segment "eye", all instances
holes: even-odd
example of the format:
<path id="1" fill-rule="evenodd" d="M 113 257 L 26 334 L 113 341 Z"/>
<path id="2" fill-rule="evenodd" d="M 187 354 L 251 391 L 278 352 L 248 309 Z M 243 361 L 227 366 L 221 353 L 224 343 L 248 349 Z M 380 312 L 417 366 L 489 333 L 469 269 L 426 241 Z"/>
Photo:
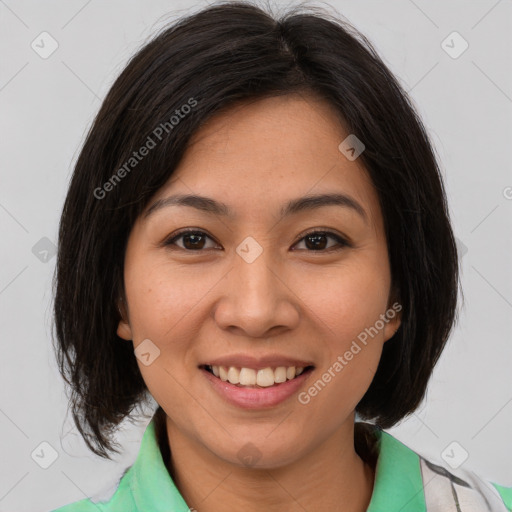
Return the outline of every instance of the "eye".
<path id="1" fill-rule="evenodd" d="M 324 231 L 316 230 L 305 234 L 294 246 L 294 247 L 300 243 L 304 243 L 309 252 L 324 252 L 332 250 L 338 250 L 342 248 L 350 246 L 349 242 L 341 236 L 335 233 L 328 231 Z M 164 242 L 164 246 L 176 246 L 181 249 L 188 251 L 192 251 L 201 252 L 202 249 L 208 249 L 206 245 L 207 240 L 214 241 L 211 237 L 202 231 L 194 229 L 183 229 Z M 334 240 L 337 243 L 328 247 L 328 239 Z M 183 245 L 176 244 L 177 240 L 181 240 Z"/>
<path id="2" fill-rule="evenodd" d="M 298 241 L 296 245 L 303 242 L 310 251 L 308 252 L 326 252 L 332 250 L 338 250 L 351 245 L 348 241 L 335 233 L 328 231 L 311 231 L 307 233 Z M 326 241 L 328 238 L 337 242 L 338 247 L 334 246 L 326 247 Z"/>
<path id="3" fill-rule="evenodd" d="M 186 229 L 179 232 L 165 242 L 165 246 L 169 246 L 176 245 L 180 248 L 185 250 L 194 251 L 199 251 L 205 247 L 205 239 L 209 239 L 212 240 L 212 238 L 202 231 L 198 230 L 190 229 Z M 180 239 L 183 239 L 184 246 L 177 245 L 175 242 Z"/>

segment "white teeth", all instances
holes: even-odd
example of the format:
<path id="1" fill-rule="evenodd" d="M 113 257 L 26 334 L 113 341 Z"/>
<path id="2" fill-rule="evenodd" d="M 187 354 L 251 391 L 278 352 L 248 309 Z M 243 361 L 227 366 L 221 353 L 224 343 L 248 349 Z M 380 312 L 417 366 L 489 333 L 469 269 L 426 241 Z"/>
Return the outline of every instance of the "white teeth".
<path id="1" fill-rule="evenodd" d="M 239 383 L 242 385 L 255 385 L 256 383 L 256 371 L 253 369 L 247 368 L 243 368 L 240 370 L 239 379 Z"/>
<path id="2" fill-rule="evenodd" d="M 234 384 L 238 384 L 240 381 L 240 372 L 237 368 L 233 367 L 230 367 L 227 373 L 227 378 L 230 383 Z"/>
<path id="3" fill-rule="evenodd" d="M 275 383 L 281 383 L 286 382 L 287 378 L 286 377 L 286 367 L 278 367 L 274 372 L 274 377 Z"/>
<path id="4" fill-rule="evenodd" d="M 275 382 L 274 377 L 274 371 L 270 368 L 266 368 L 264 369 L 260 369 L 257 373 L 256 384 L 262 387 L 268 387 L 274 385 Z"/>
<path id="5" fill-rule="evenodd" d="M 257 385 L 261 387 L 269 387 L 279 383 L 283 383 L 296 377 L 302 374 L 305 368 L 301 367 L 278 367 L 274 369 L 269 367 L 263 369 L 257 370 L 249 368 L 244 368 L 216 366 L 211 366 L 212 373 L 223 381 L 227 381 L 233 384 L 238 384 L 241 386 L 253 386 Z"/>

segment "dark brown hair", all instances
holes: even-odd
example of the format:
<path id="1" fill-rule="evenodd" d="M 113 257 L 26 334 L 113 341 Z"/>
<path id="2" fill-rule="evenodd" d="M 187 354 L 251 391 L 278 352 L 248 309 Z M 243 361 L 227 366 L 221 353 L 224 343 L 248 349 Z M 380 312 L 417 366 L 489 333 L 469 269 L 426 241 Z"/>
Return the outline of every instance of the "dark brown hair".
<path id="1" fill-rule="evenodd" d="M 325 100 L 339 116 L 341 124 L 364 143 L 366 150 L 359 156 L 377 190 L 385 224 L 393 287 L 402 308 L 402 325 L 393 338 L 384 344 L 381 360 L 371 386 L 357 406 L 356 413 L 386 429 L 414 411 L 424 398 L 431 373 L 444 347 L 455 319 L 458 287 L 458 261 L 442 179 L 428 136 L 406 93 L 373 48 L 370 42 L 347 22 L 313 8 L 298 7 L 277 18 L 254 4 L 223 2 L 179 20 L 156 35 L 129 62 L 108 93 L 85 140 L 70 183 L 60 223 L 54 302 L 56 351 L 60 371 L 71 390 L 70 403 L 74 421 L 91 450 L 105 458 L 109 451 L 117 452 L 110 436 L 120 422 L 149 396 L 137 364 L 132 345 L 116 336 L 119 315 L 116 299 L 123 296 L 123 264 L 127 240 L 134 223 L 155 193 L 167 182 L 185 152 L 189 140 L 206 120 L 238 103 L 266 97 L 296 93 L 312 94 Z M 157 145 L 142 159 L 127 166 L 135 151 L 145 145 L 157 127 L 164 127 Z M 184 114 L 183 105 L 195 105 Z"/>

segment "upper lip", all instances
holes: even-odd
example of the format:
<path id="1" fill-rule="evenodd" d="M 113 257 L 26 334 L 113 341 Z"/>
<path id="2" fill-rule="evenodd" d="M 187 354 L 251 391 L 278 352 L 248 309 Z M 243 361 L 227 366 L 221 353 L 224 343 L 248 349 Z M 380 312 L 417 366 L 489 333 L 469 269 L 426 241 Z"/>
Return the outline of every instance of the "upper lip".
<path id="1" fill-rule="evenodd" d="M 227 356 L 219 357 L 206 361 L 203 365 L 219 366 L 230 367 L 258 369 L 263 369 L 269 367 L 273 368 L 282 367 L 290 367 L 292 366 L 305 368 L 305 367 L 314 365 L 309 361 L 301 360 L 291 357 L 279 355 L 268 355 L 260 357 L 256 357 L 245 354 L 235 354 Z"/>

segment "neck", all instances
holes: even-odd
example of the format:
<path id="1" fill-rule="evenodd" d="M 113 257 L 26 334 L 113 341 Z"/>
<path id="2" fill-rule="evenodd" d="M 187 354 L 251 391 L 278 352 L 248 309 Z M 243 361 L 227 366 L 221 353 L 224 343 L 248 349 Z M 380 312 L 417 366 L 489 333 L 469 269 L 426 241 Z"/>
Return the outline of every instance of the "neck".
<path id="1" fill-rule="evenodd" d="M 183 435 L 170 420 L 166 418 L 167 441 L 172 448 L 172 453 L 165 453 L 170 459 L 165 462 L 177 487 L 189 507 L 201 512 L 218 512 L 226 510 L 242 510 L 249 512 L 265 510 L 271 512 L 303 512 L 309 510 L 337 511 L 341 508 L 346 512 L 362 512 L 366 511 L 372 496 L 375 468 L 364 462 L 354 450 L 354 422 L 349 422 L 301 459 L 282 466 L 262 469 L 240 467 L 216 456 L 195 440 Z"/>

